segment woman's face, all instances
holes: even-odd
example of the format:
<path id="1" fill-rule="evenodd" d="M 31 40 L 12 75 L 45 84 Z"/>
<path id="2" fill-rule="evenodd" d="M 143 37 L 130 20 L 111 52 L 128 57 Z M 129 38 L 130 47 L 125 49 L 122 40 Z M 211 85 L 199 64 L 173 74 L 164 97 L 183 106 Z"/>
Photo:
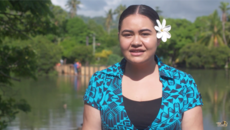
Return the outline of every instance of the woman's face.
<path id="1" fill-rule="evenodd" d="M 129 62 L 136 63 L 145 63 L 145 62 L 150 60 L 154 60 L 154 55 L 158 46 L 161 40 L 157 40 L 156 33 L 155 28 L 154 30 L 154 25 L 151 20 L 147 17 L 143 15 L 137 14 L 133 14 L 135 15 L 130 15 L 123 20 L 119 34 L 119 38 L 121 50 L 124 56 Z"/>

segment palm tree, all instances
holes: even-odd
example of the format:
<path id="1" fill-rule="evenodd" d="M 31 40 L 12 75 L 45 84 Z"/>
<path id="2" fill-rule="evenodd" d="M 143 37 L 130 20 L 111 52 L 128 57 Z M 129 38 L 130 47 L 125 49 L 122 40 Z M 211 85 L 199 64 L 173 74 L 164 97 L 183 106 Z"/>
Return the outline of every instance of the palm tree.
<path id="1" fill-rule="evenodd" d="M 155 10 L 158 14 L 159 16 L 162 12 L 162 10 L 160 10 L 158 6 L 156 6 L 156 10 Z"/>
<path id="2" fill-rule="evenodd" d="M 221 109 L 223 106 L 221 105 L 224 105 L 225 108 L 225 104 L 222 103 L 224 102 L 222 102 L 226 95 L 225 94 L 225 89 L 217 90 L 218 89 L 209 88 L 207 91 L 206 103 L 207 102 L 209 103 L 206 105 L 210 105 L 209 108 L 211 115 L 213 123 L 216 124 L 216 123 L 219 119 L 218 120 L 220 113 L 221 115 Z"/>
<path id="3" fill-rule="evenodd" d="M 117 16 L 117 21 L 120 17 L 120 16 L 122 13 L 126 8 L 126 6 L 124 5 L 120 5 L 114 10 L 114 14 L 118 15 Z"/>
<path id="4" fill-rule="evenodd" d="M 55 15 L 54 16 L 53 20 L 56 26 L 60 25 L 62 22 L 66 20 L 68 15 L 66 11 L 64 10 L 59 6 L 51 5 L 50 8 L 51 12 Z"/>
<path id="5" fill-rule="evenodd" d="M 112 9 L 111 9 L 107 12 L 106 17 L 105 25 L 108 32 L 110 35 L 110 26 L 112 25 L 113 17 L 113 13 Z"/>
<path id="6" fill-rule="evenodd" d="M 229 19 L 229 21 L 226 22 L 225 25 L 225 29 L 226 39 L 229 46 L 230 44 L 230 33 L 229 29 L 230 31 L 230 14 L 228 19 Z"/>
<path id="7" fill-rule="evenodd" d="M 68 0 L 66 5 L 68 9 L 69 7 L 70 11 L 71 17 L 72 19 L 75 15 L 76 17 L 77 11 L 77 9 L 80 7 L 78 6 L 82 3 L 78 0 Z"/>
<path id="8" fill-rule="evenodd" d="M 202 38 L 203 37 L 199 42 L 204 42 L 207 46 L 207 43 L 209 48 L 213 47 L 217 47 L 221 45 L 224 45 L 223 40 L 221 37 L 221 22 L 218 16 L 218 14 L 216 10 L 207 18 L 209 19 L 203 19 L 204 22 L 206 22 L 206 27 L 205 32 L 201 33 Z"/>
<path id="9" fill-rule="evenodd" d="M 221 2 L 221 5 L 218 7 L 221 9 L 222 13 L 222 22 L 223 36 L 224 42 L 226 46 L 227 44 L 227 43 L 225 35 L 225 23 L 227 20 L 227 11 L 230 10 L 230 7 L 226 7 L 230 4 L 226 2 Z"/>

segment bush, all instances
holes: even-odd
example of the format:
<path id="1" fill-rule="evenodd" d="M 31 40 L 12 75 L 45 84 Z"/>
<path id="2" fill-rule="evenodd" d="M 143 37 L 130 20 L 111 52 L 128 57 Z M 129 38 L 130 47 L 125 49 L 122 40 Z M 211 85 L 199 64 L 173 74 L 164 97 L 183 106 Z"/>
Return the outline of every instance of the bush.
<path id="1" fill-rule="evenodd" d="M 186 66 L 190 68 L 222 68 L 225 66 L 227 59 L 230 55 L 230 49 L 227 47 L 225 47 L 223 46 L 209 49 L 209 48 L 203 45 L 199 44 L 189 44 L 185 46 L 180 50 L 180 61 L 184 61 L 186 62 Z"/>
<path id="2" fill-rule="evenodd" d="M 108 58 L 107 65 L 112 65 L 116 63 L 121 61 L 122 60 L 122 56 L 121 58 L 120 56 L 115 54 L 111 54 Z"/>

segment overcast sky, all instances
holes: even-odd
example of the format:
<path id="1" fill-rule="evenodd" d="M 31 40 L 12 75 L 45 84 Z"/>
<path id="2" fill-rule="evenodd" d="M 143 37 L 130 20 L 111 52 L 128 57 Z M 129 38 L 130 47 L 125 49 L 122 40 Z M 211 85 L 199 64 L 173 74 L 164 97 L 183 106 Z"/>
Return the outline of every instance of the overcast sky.
<path id="1" fill-rule="evenodd" d="M 80 0 L 82 4 L 81 3 L 80 8 L 77 12 L 77 14 L 93 17 L 96 16 L 105 16 L 105 12 L 109 10 L 110 9 L 114 9 L 120 4 L 128 6 L 134 4 L 145 4 L 155 9 L 157 5 L 161 11 L 162 10 L 163 11 L 162 15 L 167 18 L 183 18 L 187 19 L 191 21 L 194 21 L 197 16 L 202 16 L 211 14 L 216 8 L 220 14 L 220 11 L 219 6 L 221 1 L 228 2 L 230 3 L 230 0 Z M 67 0 L 51 0 L 54 5 L 58 5 L 62 7 L 63 9 L 67 10 L 65 6 Z"/>

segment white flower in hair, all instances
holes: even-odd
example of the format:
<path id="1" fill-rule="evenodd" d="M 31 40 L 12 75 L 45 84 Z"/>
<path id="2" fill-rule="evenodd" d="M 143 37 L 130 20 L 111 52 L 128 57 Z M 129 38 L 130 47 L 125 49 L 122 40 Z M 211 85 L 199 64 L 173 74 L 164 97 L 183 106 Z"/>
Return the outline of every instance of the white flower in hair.
<path id="1" fill-rule="evenodd" d="M 158 39 L 161 38 L 163 42 L 166 42 L 168 37 L 168 39 L 171 38 L 171 34 L 168 32 L 171 30 L 171 26 L 169 25 L 165 26 L 166 24 L 166 20 L 164 19 L 163 18 L 162 25 L 158 19 L 156 20 L 157 22 L 158 26 L 153 27 L 158 31 L 157 33 L 157 37 Z"/>

